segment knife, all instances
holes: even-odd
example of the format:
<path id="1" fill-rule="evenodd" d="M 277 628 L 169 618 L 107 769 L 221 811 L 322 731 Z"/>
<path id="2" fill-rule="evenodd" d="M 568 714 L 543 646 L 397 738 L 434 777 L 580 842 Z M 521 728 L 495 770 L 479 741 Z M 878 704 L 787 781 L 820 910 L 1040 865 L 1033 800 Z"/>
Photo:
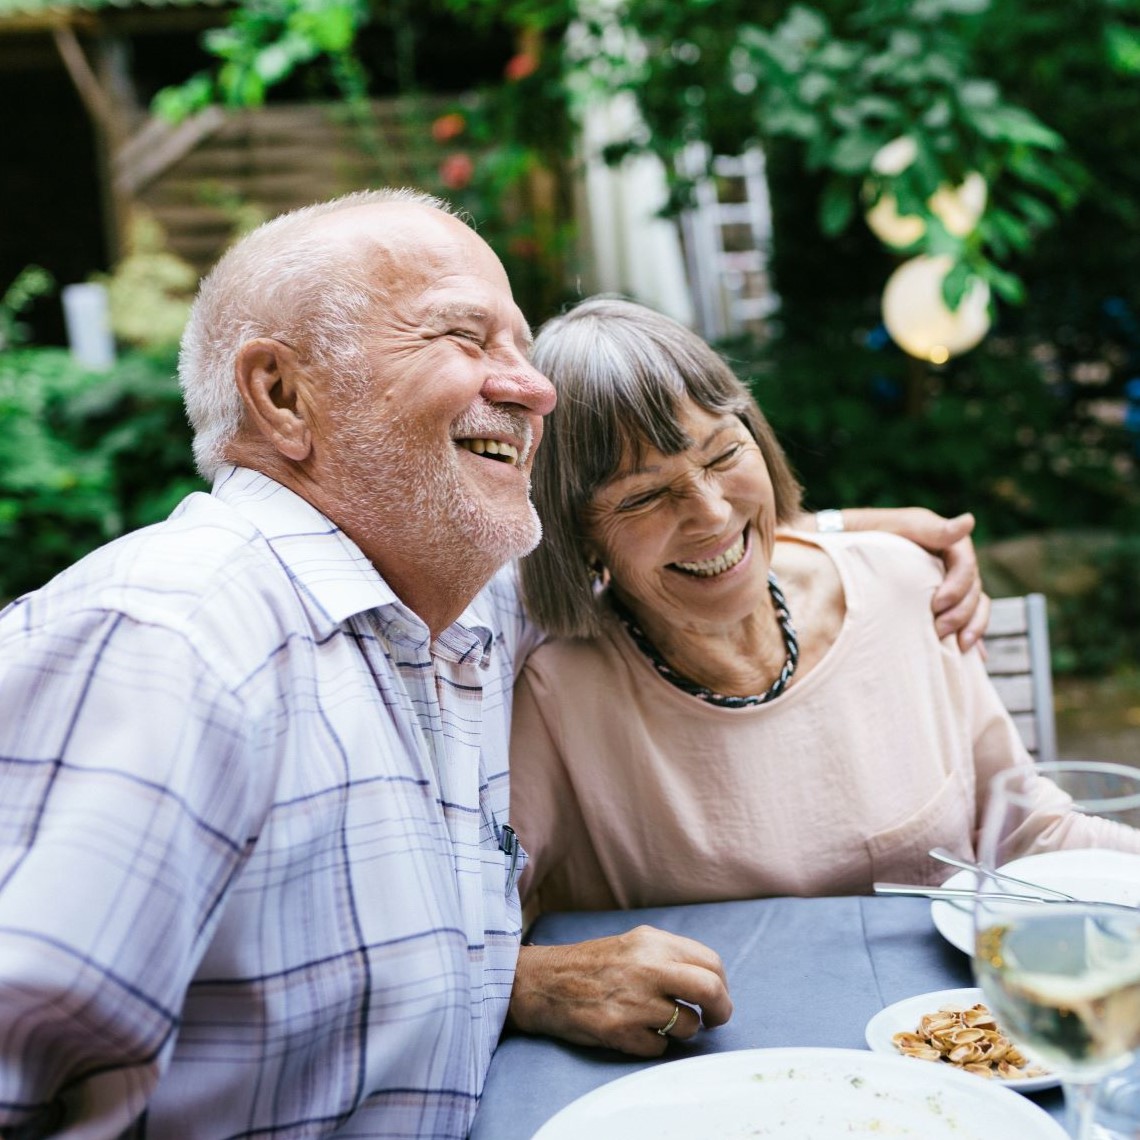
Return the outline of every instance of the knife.
<path id="1" fill-rule="evenodd" d="M 875 893 L 881 895 L 908 896 L 918 896 L 951 901 L 976 899 L 980 892 L 969 888 L 953 888 L 880 882 L 874 882 L 873 887 Z M 1001 901 L 1008 901 L 1046 903 L 1062 903 L 1069 900 L 1049 898 L 1033 895 L 993 892 L 985 892 L 985 898 Z"/>

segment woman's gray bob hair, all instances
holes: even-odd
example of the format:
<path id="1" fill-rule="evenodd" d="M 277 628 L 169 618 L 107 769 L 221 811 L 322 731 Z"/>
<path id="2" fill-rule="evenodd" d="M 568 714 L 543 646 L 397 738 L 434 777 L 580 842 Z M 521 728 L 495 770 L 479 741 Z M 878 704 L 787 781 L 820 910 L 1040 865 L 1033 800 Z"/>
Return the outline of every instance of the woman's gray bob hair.
<path id="1" fill-rule="evenodd" d="M 523 599 L 530 616 L 553 636 L 592 637 L 601 630 L 597 594 L 584 547 L 582 513 L 598 489 L 615 474 L 627 449 L 634 455 L 648 445 L 667 455 L 680 453 L 692 443 L 679 424 L 679 405 L 686 396 L 708 412 L 736 414 L 758 444 L 773 483 L 777 523 L 787 523 L 800 511 L 800 487 L 770 427 L 751 395 L 724 360 L 697 335 L 664 315 L 627 300 L 605 296 L 589 299 L 543 326 L 534 345 L 533 364 L 549 378 L 559 393 L 557 407 L 545 420 L 544 436 L 533 465 L 533 498 L 543 525 L 543 542 L 520 564 Z"/>

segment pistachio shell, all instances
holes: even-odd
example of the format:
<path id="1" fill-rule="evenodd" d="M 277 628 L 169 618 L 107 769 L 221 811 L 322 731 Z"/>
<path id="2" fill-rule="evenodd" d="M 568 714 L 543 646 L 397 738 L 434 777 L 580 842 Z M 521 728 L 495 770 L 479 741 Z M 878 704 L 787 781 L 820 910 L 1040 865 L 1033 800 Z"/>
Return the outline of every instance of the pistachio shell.
<path id="1" fill-rule="evenodd" d="M 906 1056 L 931 1061 L 941 1061 L 988 1078 L 1014 1079 L 1042 1075 L 1047 1071 L 1037 1066 L 1030 1066 L 1026 1058 L 1009 1039 L 1002 1034 L 993 1015 L 984 1004 L 978 1003 L 968 1009 L 947 1004 L 935 1012 L 923 1015 L 915 1031 L 903 1031 L 893 1035 L 892 1040 L 899 1052 Z"/>

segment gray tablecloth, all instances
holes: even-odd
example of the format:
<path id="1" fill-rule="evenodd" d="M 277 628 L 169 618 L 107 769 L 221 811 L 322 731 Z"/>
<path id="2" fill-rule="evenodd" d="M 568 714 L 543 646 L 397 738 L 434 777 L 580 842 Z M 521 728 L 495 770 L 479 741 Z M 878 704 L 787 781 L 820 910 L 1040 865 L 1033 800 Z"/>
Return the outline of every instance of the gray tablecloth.
<path id="1" fill-rule="evenodd" d="M 749 1048 L 796 1046 L 865 1048 L 864 1027 L 873 1015 L 893 1002 L 925 992 L 973 984 L 968 959 L 936 934 L 926 900 L 876 897 L 808 899 L 780 898 L 631 911 L 548 915 L 538 921 L 531 936 L 535 943 L 559 944 L 612 934 L 646 923 L 700 940 L 715 949 L 724 960 L 735 1012 L 729 1024 L 701 1034 L 692 1043 L 672 1043 L 662 1061 L 645 1061 L 612 1052 L 581 1048 L 543 1038 L 506 1035 L 493 1060 L 470 1140 L 528 1140 L 547 1119 L 573 1100 L 600 1085 L 649 1065 L 708 1053 Z M 1047 1091 L 1032 1097 L 1060 1120 L 1064 1101 L 1058 1091 Z"/>

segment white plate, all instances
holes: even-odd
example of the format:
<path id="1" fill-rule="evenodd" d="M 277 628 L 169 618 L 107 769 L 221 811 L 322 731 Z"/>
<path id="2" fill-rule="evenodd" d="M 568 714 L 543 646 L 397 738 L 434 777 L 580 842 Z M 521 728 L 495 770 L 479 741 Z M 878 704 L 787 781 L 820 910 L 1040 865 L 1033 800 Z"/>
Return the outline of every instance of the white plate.
<path id="1" fill-rule="evenodd" d="M 1024 1140 L 1065 1140 L 1065 1131 L 1040 1107 L 1005 1088 L 983 1082 L 968 1074 L 859 1050 L 788 1048 L 733 1051 L 660 1064 L 606 1084 L 573 1102 L 541 1127 L 532 1140 L 739 1140 L 762 1135 L 767 1140 L 834 1140 L 838 1137 L 865 1136 L 938 1140 L 992 1140 L 996 1137 Z"/>
<path id="2" fill-rule="evenodd" d="M 1053 852 L 1025 857 L 1005 865 L 1002 869 L 1020 878 L 1071 894 L 1082 899 L 1140 905 L 1140 856 L 1117 851 L 1088 849 Z M 963 908 L 938 899 L 931 903 L 931 914 L 935 927 L 953 946 L 973 956 L 973 916 L 968 902 Z M 961 871 L 948 878 L 943 886 L 973 889 L 976 877 L 972 871 Z"/>
<path id="3" fill-rule="evenodd" d="M 967 1009 L 984 1000 L 980 988 L 964 988 L 932 992 L 896 1002 L 876 1014 L 868 1023 L 865 1029 L 866 1042 L 872 1050 L 886 1056 L 900 1057 L 899 1053 L 892 1041 L 893 1034 L 903 1031 L 914 1031 L 923 1015 L 934 1012 L 945 1006 Z M 1007 1080 L 978 1076 L 977 1080 L 982 1080 L 1021 1092 L 1028 1092 L 1056 1086 L 1060 1079 L 1054 1074 Z"/>

